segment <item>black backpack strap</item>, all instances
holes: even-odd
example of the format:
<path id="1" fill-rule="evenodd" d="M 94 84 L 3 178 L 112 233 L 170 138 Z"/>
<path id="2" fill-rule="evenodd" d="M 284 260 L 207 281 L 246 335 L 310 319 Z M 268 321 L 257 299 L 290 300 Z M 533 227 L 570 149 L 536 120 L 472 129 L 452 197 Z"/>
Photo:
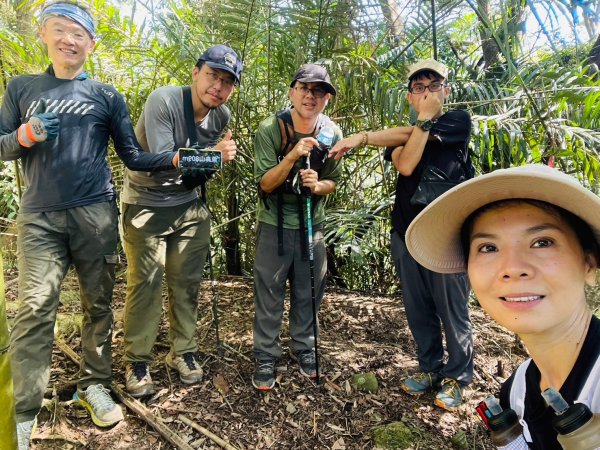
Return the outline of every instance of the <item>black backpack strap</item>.
<path id="1" fill-rule="evenodd" d="M 190 147 L 198 146 L 198 141 L 195 122 L 191 90 L 191 86 L 186 86 L 182 88 L 184 112 L 185 121 L 188 134 L 188 138 L 190 142 Z M 207 202 L 206 185 L 205 181 L 199 183 L 201 198 L 206 205 Z"/>
<path id="2" fill-rule="evenodd" d="M 296 144 L 295 131 L 293 125 L 293 121 L 290 109 L 286 109 L 277 113 L 276 115 L 280 131 L 281 143 L 278 155 L 278 160 L 285 156 Z"/>
<path id="3" fill-rule="evenodd" d="M 195 123 L 191 90 L 191 86 L 186 86 L 182 88 L 183 95 L 184 111 L 184 117 L 185 117 L 188 136 L 190 143 L 190 148 L 198 144 L 198 141 Z"/>
<path id="4" fill-rule="evenodd" d="M 298 215 L 299 219 L 300 239 L 301 253 L 303 262 L 308 260 L 308 239 L 307 232 L 305 224 L 305 220 L 304 207 L 307 204 L 302 201 L 307 197 L 298 195 L 297 198 Z"/>
<path id="5" fill-rule="evenodd" d="M 278 246 L 278 256 L 284 256 L 283 237 L 283 194 L 279 189 L 276 194 L 277 196 L 277 220 L 278 226 L 277 224 Z"/>

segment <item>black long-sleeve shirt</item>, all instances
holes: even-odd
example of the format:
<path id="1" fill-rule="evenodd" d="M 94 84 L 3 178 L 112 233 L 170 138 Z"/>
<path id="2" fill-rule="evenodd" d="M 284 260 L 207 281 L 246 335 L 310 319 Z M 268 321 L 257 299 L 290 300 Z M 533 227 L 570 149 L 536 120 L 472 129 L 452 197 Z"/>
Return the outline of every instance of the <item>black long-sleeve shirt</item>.
<path id="1" fill-rule="evenodd" d="M 6 161 L 21 158 L 26 189 L 21 202 L 20 211 L 26 212 L 56 211 L 115 199 L 115 191 L 107 159 L 108 139 L 112 138 L 117 153 L 129 170 L 156 171 L 173 169 L 172 162 L 173 152 L 154 154 L 144 152 L 137 142 L 124 100 L 114 87 L 90 79 L 84 76 L 71 80 L 57 79 L 51 66 L 42 74 L 17 76 L 9 82 L 0 110 L 0 159 Z M 60 120 L 59 135 L 55 140 L 38 143 L 30 148 L 25 148 L 19 145 L 16 131 L 21 124 L 26 122 L 41 100 L 46 100 L 48 112 L 55 112 Z"/>

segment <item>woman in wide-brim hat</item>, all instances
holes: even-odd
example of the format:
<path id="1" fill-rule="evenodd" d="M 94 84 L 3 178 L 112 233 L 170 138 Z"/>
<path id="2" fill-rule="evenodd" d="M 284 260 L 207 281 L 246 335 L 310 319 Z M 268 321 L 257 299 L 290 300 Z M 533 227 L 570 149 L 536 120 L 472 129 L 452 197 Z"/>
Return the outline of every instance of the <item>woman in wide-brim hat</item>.
<path id="1" fill-rule="evenodd" d="M 554 414 L 541 397 L 541 391 L 549 387 L 556 388 L 570 405 L 576 401 L 584 403 L 596 413 L 600 412 L 600 344 L 600 319 L 594 316 L 586 300 L 584 286 L 595 284 L 599 255 L 600 229 L 600 198 L 580 185 L 573 177 L 543 165 L 528 165 L 520 167 L 500 170 L 462 183 L 434 201 L 413 221 L 406 234 L 406 244 L 413 257 L 426 268 L 443 273 L 467 271 L 473 289 L 481 305 L 494 320 L 520 336 L 531 356 L 503 385 L 500 395 L 502 407 L 515 409 L 524 426 L 524 436 L 534 449 L 562 449 L 550 424 Z"/>

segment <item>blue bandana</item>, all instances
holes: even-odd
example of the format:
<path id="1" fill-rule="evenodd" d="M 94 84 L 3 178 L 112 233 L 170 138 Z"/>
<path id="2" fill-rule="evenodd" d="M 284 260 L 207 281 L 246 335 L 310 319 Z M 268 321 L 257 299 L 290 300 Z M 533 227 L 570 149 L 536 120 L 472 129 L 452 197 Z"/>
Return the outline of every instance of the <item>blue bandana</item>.
<path id="1" fill-rule="evenodd" d="M 68 3 L 57 3 L 49 6 L 42 10 L 41 17 L 42 23 L 47 18 L 51 16 L 61 16 L 71 20 L 77 23 L 87 30 L 93 39 L 95 39 L 95 28 L 93 19 L 85 10 L 74 4 Z"/>

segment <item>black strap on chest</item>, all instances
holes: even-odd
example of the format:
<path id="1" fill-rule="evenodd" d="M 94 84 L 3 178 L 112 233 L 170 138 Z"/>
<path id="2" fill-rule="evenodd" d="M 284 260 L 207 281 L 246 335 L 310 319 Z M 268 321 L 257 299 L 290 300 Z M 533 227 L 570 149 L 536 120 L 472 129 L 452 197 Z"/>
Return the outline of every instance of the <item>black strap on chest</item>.
<path id="1" fill-rule="evenodd" d="M 277 157 L 278 162 L 281 162 L 286 155 L 291 151 L 298 142 L 294 128 L 293 121 L 290 108 L 277 112 L 276 116 L 280 132 L 281 142 Z M 291 194 L 293 181 L 296 171 L 292 168 L 283 184 L 277 188 L 274 192 L 276 196 L 277 210 L 278 255 L 282 257 L 284 253 L 283 240 L 283 223 L 284 219 L 283 208 L 283 193 Z M 306 233 L 303 196 L 297 194 L 297 204 L 301 241 L 302 260 L 308 260 L 308 238 Z M 317 136 L 325 121 L 325 115 L 319 114 L 315 127 L 311 133 L 313 137 Z M 312 203 L 313 213 L 316 204 L 321 197 L 316 197 Z M 266 208 L 268 208 L 267 199 L 268 194 L 262 196 Z"/>
<path id="2" fill-rule="evenodd" d="M 190 147 L 199 147 L 195 121 L 191 90 L 191 86 L 186 86 L 182 88 L 183 100 L 184 114 Z M 206 179 L 202 180 L 198 180 L 197 182 L 201 192 L 201 197 L 205 204 L 207 203 L 206 186 Z M 193 185 L 195 184 L 192 180 Z"/>

